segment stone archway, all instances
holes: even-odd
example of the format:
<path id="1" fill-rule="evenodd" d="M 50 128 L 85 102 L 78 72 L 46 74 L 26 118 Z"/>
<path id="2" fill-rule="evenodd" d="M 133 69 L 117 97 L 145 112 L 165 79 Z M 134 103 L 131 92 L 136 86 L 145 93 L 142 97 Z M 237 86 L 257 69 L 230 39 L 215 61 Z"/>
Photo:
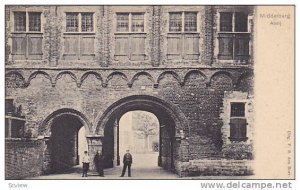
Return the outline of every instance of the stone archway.
<path id="1" fill-rule="evenodd" d="M 179 162 L 188 161 L 188 155 L 184 155 L 180 154 L 182 148 L 188 151 L 188 142 L 185 137 L 189 137 L 189 125 L 184 115 L 176 106 L 157 97 L 144 95 L 137 95 L 123 98 L 112 104 L 97 121 L 96 133 L 101 135 L 102 150 L 103 154 L 106 159 L 106 167 L 112 167 L 120 164 L 118 127 L 120 117 L 130 111 L 146 111 L 154 114 L 157 118 L 160 124 L 159 137 L 159 152 L 158 165 L 168 170 L 176 170 L 177 166 L 180 165 Z M 182 143 L 184 141 L 187 143 Z"/>
<path id="2" fill-rule="evenodd" d="M 88 135 L 91 126 L 85 116 L 81 113 L 73 109 L 61 109 L 54 112 L 47 117 L 42 124 L 40 128 L 39 133 L 44 135 L 45 144 L 46 144 L 44 151 L 44 165 L 43 167 L 44 173 L 57 173 L 65 171 L 79 164 L 79 143 L 87 143 L 87 140 L 84 136 L 84 139 L 79 139 L 79 131 L 83 126 Z"/>

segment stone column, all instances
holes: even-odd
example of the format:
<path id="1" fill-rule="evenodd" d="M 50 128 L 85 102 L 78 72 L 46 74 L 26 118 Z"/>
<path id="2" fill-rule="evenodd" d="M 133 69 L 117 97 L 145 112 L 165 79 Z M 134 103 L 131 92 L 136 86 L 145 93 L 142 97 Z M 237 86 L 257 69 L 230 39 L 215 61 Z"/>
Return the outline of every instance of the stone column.
<path id="1" fill-rule="evenodd" d="M 114 133 L 114 154 L 113 165 L 115 166 L 120 165 L 119 147 L 119 121 L 117 118 L 114 123 L 113 129 Z"/>
<path id="2" fill-rule="evenodd" d="M 97 135 L 93 135 L 89 136 L 86 136 L 88 144 L 88 152 L 90 159 L 91 163 L 90 161 L 90 170 L 95 170 L 94 162 L 93 161 L 94 157 L 97 152 L 98 151 L 102 152 L 102 142 L 103 136 Z"/>

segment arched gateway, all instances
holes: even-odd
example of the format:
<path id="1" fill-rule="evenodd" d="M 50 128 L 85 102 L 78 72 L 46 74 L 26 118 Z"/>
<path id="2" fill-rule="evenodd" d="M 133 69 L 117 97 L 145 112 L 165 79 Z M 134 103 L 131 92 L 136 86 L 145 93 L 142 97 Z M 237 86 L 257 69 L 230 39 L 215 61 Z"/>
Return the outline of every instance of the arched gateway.
<path id="1" fill-rule="evenodd" d="M 123 98 L 117 101 L 107 108 L 106 110 L 97 120 L 96 134 L 100 135 L 99 141 L 100 141 L 105 160 L 106 167 L 112 167 L 120 164 L 119 145 L 119 121 L 122 115 L 126 113 L 126 112 L 138 110 L 150 112 L 154 114 L 158 118 L 160 127 L 159 132 L 159 150 L 158 165 L 170 170 L 175 169 L 176 164 L 180 159 L 178 153 L 180 146 L 180 141 L 184 132 L 189 130 L 188 123 L 183 113 L 175 106 L 157 97 L 144 95 L 136 95 Z"/>
<path id="2" fill-rule="evenodd" d="M 153 113 L 158 119 L 160 127 L 159 130 L 159 148 L 158 165 L 168 170 L 175 170 L 176 164 L 181 161 L 180 155 L 178 154 L 181 147 L 181 142 L 184 138 L 183 134 L 188 134 L 189 126 L 184 114 L 175 106 L 168 102 L 157 97 L 145 95 L 135 95 L 119 99 L 105 110 L 96 120 L 97 125 L 93 128 L 88 120 L 84 115 L 77 111 L 72 109 L 61 109 L 54 112 L 45 119 L 40 128 L 39 133 L 44 134 L 47 139 L 47 145 L 44 151 L 44 160 L 46 160 L 44 167 L 44 172 L 53 173 L 63 171 L 75 165 L 79 164 L 79 153 L 78 149 L 79 145 L 78 132 L 82 126 L 86 129 L 86 139 L 88 143 L 88 149 L 91 159 L 95 155 L 97 151 L 102 151 L 106 167 L 113 167 L 120 164 L 119 143 L 119 120 L 126 112 L 138 110 Z M 188 150 L 188 143 L 185 143 L 184 148 Z M 94 169 L 92 162 L 90 167 Z"/>

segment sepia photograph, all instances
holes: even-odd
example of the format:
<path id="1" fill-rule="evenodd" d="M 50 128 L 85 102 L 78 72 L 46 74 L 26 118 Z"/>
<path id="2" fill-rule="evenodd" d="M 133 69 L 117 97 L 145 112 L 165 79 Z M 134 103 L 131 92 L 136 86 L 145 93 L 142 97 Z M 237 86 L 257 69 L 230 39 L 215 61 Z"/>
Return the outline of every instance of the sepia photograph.
<path id="1" fill-rule="evenodd" d="M 294 179 L 294 107 L 293 85 L 294 61 L 286 61 L 292 78 L 283 78 L 291 91 L 279 90 L 276 95 L 290 94 L 286 100 L 287 110 L 282 109 L 280 113 L 289 113 L 291 118 L 284 117 L 288 122 L 279 129 L 271 124 L 264 125 L 262 121 L 271 121 L 279 124 L 281 120 L 272 114 L 272 107 L 259 97 L 274 98 L 262 92 L 270 86 L 280 85 L 281 81 L 274 79 L 271 83 L 259 77 L 273 77 L 272 68 L 268 71 L 259 67 L 265 63 L 260 55 L 268 54 L 267 50 L 275 45 L 269 45 L 262 40 L 274 35 L 277 29 L 290 32 L 286 39 L 289 52 L 286 57 L 294 58 L 294 6 L 225 5 L 55 5 L 5 4 L 5 62 L 5 180 L 56 180 L 73 179 L 77 180 L 138 179 Z M 283 144 L 279 139 L 270 150 L 263 144 L 274 138 L 285 138 Z M 272 156 L 272 150 L 285 152 L 280 158 L 270 161 L 265 157 Z M 277 169 L 267 170 L 263 168 L 275 164 Z M 269 120 L 263 115 L 268 113 L 274 117 Z M 276 41 L 267 41 L 276 45 Z"/>

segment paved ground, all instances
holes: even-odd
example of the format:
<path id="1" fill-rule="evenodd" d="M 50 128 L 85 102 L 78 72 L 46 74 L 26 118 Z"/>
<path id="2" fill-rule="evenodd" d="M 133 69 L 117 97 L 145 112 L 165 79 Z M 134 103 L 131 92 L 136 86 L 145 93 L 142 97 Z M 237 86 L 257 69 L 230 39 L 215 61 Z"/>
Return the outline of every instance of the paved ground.
<path id="1" fill-rule="evenodd" d="M 86 180 L 91 179 L 246 179 L 249 177 L 233 176 L 207 176 L 191 177 L 179 178 L 179 176 L 171 172 L 164 170 L 160 167 L 157 166 L 157 162 L 158 154 L 156 153 L 146 153 L 144 154 L 133 154 L 132 177 L 127 177 L 127 172 L 125 177 L 119 177 L 122 170 L 122 166 L 118 166 L 113 168 L 105 169 L 104 171 L 105 177 L 101 177 L 96 174 L 98 173 L 93 172 L 89 172 L 87 177 L 81 177 L 81 173 L 82 171 L 81 166 L 76 166 L 70 170 L 60 174 L 54 174 L 35 177 L 27 179 L 82 179 Z"/>

